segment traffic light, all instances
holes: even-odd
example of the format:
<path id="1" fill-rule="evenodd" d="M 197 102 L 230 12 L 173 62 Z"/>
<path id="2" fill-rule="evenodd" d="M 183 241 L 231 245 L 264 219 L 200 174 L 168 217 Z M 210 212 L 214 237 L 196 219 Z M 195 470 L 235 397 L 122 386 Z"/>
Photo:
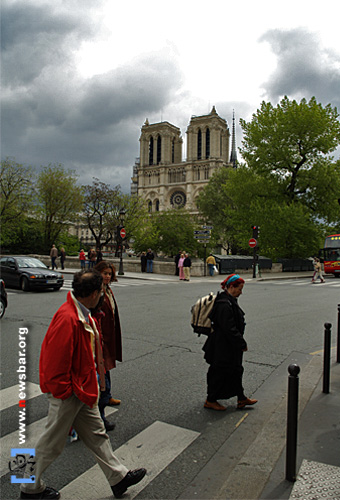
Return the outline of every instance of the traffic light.
<path id="1" fill-rule="evenodd" d="M 252 227 L 251 225 L 252 231 L 252 237 L 257 240 L 258 239 L 259 231 L 259 226 L 257 226 L 253 225 Z"/>

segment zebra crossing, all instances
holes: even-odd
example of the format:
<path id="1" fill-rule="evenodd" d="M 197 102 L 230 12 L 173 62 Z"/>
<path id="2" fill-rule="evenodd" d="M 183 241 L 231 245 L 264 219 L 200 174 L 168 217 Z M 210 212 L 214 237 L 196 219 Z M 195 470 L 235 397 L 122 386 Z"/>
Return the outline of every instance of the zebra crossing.
<path id="1" fill-rule="evenodd" d="M 121 280 L 112 284 L 113 289 L 119 288 L 132 287 L 139 287 L 152 286 L 162 284 L 162 285 L 166 284 L 167 285 L 179 282 L 175 281 L 151 280 L 146 280 L 136 279 L 130 278 L 132 279 L 127 279 Z M 72 289 L 72 279 L 65 279 L 64 284 L 61 290 L 65 289 L 70 290 Z"/>
<path id="2" fill-rule="evenodd" d="M 129 490 L 129 498 L 133 498 L 161 473 L 173 461 L 200 436 L 200 432 L 159 421 L 155 421 L 114 451 L 115 454 L 127 468 L 131 469 L 138 463 L 147 469 L 147 475 L 143 481 Z M 98 465 L 95 465 L 68 483 L 61 490 L 63 500 L 75 500 L 112 499 L 112 493 L 108 484 L 105 480 Z M 18 430 L 4 435 L 0 439 L 1 456 L 0 469 L 2 480 L 2 498 L 15 498 L 19 487 L 10 483 L 9 461 L 11 456 L 11 450 L 18 447 Z M 26 442 L 21 448 L 34 448 L 43 430 L 47 420 L 47 416 L 26 425 Z M 18 385 L 0 390 L 1 411 L 11 409 L 16 413 L 18 406 Z M 35 398 L 43 397 L 38 385 L 27 381 L 27 395 L 26 402 Z M 76 449 L 74 445 L 65 446 L 64 452 L 66 462 L 71 448 L 73 456 Z M 116 408 L 106 408 L 106 416 L 120 410 Z"/>
<path id="3" fill-rule="evenodd" d="M 306 286 L 314 288 L 324 287 L 331 288 L 340 288 L 340 280 L 326 279 L 324 283 L 318 281 L 312 284 L 310 280 L 302 279 L 283 279 L 281 280 L 271 280 L 259 281 L 259 283 L 264 283 L 270 285 L 289 286 L 293 286 L 297 287 Z"/>

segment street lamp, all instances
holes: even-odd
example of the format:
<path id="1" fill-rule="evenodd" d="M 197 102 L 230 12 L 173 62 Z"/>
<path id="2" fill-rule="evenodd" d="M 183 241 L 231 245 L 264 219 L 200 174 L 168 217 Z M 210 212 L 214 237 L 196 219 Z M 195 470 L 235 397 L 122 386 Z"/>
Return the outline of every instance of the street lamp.
<path id="1" fill-rule="evenodd" d="M 124 208 L 122 208 L 119 213 L 120 223 L 118 227 L 117 228 L 117 243 L 119 240 L 120 246 L 120 259 L 118 275 L 124 275 L 123 266 L 123 256 L 122 258 L 123 250 L 123 245 L 122 245 L 124 237 L 126 237 L 121 233 L 123 233 L 124 225 L 124 221 L 126 212 Z"/>

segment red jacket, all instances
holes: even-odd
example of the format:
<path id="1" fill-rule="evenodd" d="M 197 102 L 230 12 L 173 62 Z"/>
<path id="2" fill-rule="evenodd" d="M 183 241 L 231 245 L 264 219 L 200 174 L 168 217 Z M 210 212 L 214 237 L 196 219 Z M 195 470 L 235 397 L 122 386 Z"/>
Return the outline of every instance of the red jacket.
<path id="1" fill-rule="evenodd" d="M 98 397 L 98 385 L 96 369 L 92 346 L 94 346 L 98 363 L 102 365 L 101 353 L 98 354 L 98 334 L 94 320 L 89 317 L 89 323 L 86 322 L 78 303 L 71 292 L 68 292 L 67 300 L 59 309 L 54 316 L 46 334 L 41 349 L 39 371 L 40 369 L 40 386 L 43 393 L 50 393 L 56 398 L 64 400 L 70 397 L 73 393 L 84 403 L 91 407 L 96 404 Z"/>

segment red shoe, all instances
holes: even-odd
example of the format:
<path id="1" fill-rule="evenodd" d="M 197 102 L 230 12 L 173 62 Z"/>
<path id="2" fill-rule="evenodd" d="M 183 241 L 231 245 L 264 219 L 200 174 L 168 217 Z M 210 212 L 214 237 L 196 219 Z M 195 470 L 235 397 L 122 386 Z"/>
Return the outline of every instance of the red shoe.
<path id="1" fill-rule="evenodd" d="M 244 400 L 239 400 L 237 406 L 238 409 L 241 409 L 245 407 L 246 406 L 253 405 L 257 403 L 259 401 L 255 399 L 251 399 L 247 398 Z"/>
<path id="2" fill-rule="evenodd" d="M 226 407 L 223 406 L 216 401 L 217 402 L 209 402 L 206 400 L 205 404 L 204 402 L 204 407 L 210 409 L 212 409 L 218 411 L 222 411 L 226 410 Z"/>

